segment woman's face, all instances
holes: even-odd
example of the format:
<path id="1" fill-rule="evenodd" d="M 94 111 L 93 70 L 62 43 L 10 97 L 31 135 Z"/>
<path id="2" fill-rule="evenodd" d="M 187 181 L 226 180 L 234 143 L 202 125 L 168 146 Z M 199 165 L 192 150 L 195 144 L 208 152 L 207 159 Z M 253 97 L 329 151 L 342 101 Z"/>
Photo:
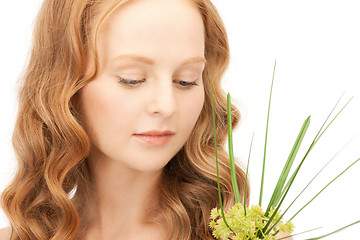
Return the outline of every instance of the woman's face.
<path id="1" fill-rule="evenodd" d="M 195 125 L 203 106 L 204 96 L 202 73 L 205 66 L 204 57 L 204 28 L 200 13 L 190 0 L 133 0 L 116 10 L 106 21 L 99 34 L 98 43 L 98 54 L 100 65 L 100 69 L 97 77 L 83 88 L 80 95 L 80 111 L 92 144 L 89 160 L 102 161 L 115 161 L 128 168 L 140 171 L 153 171 L 160 170 L 181 149 Z"/>

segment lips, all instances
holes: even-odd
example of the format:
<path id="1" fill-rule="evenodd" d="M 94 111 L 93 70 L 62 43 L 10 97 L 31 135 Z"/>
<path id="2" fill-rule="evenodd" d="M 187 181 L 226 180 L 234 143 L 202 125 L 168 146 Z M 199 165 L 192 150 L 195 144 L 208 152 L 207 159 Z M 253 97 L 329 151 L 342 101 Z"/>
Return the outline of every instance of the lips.
<path id="1" fill-rule="evenodd" d="M 153 130 L 151 131 L 145 132 L 137 134 L 133 134 L 136 135 L 152 136 L 159 136 L 174 135 L 175 133 L 171 131 L 163 131 Z"/>
<path id="2" fill-rule="evenodd" d="M 171 138 L 175 133 L 171 131 L 163 131 L 153 130 L 151 131 L 145 132 L 138 134 L 134 134 L 135 137 L 142 142 L 151 145 L 158 146 L 166 144 Z"/>

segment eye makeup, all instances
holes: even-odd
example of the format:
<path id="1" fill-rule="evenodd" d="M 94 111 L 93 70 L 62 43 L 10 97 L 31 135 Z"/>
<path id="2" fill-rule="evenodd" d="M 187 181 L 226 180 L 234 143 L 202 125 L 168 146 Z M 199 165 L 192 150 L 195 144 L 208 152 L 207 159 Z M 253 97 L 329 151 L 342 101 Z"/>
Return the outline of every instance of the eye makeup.
<path id="1" fill-rule="evenodd" d="M 197 86 L 198 84 L 196 82 L 197 78 L 195 81 L 189 81 L 191 82 L 180 80 L 173 80 L 173 82 L 177 83 L 180 87 L 185 88 L 189 88 L 193 86 Z"/>
<path id="2" fill-rule="evenodd" d="M 117 76 L 119 83 L 122 83 L 120 84 L 128 86 L 133 87 L 142 83 L 146 81 L 146 79 L 145 78 L 138 80 L 130 79 L 126 79 L 119 76 Z"/>
<path id="3" fill-rule="evenodd" d="M 133 87 L 137 86 L 145 82 L 147 80 L 144 78 L 138 80 L 134 79 L 126 79 L 119 76 L 117 76 L 118 80 L 119 83 L 126 86 Z M 184 88 L 184 89 L 193 87 L 194 86 L 198 86 L 198 83 L 195 81 L 199 80 L 197 79 L 193 81 L 175 80 L 172 81 L 177 84 L 180 88 Z"/>

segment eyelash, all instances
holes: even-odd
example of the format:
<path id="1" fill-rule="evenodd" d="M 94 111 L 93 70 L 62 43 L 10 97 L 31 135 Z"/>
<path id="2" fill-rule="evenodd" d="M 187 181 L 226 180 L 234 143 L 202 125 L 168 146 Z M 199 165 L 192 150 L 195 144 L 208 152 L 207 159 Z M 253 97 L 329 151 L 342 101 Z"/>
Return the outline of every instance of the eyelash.
<path id="1" fill-rule="evenodd" d="M 145 82 L 145 79 L 144 78 L 140 80 L 125 79 L 121 77 L 118 77 L 119 81 L 119 83 L 124 84 L 122 85 L 127 85 L 131 87 L 133 87 L 138 84 L 141 83 Z"/>
<path id="2" fill-rule="evenodd" d="M 118 77 L 120 83 L 127 86 L 134 87 L 137 85 L 142 83 L 145 82 L 146 79 L 144 78 L 140 80 L 125 79 L 121 77 Z M 179 83 L 179 85 L 183 88 L 190 88 L 198 85 L 195 81 L 191 82 L 184 81 L 180 80 L 175 80 L 173 81 Z"/>

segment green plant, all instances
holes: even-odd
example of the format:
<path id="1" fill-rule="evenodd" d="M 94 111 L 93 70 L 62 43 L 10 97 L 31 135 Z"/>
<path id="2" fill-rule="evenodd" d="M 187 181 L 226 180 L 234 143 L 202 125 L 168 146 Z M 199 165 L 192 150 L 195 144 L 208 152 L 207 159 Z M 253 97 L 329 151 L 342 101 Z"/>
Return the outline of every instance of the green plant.
<path id="1" fill-rule="evenodd" d="M 300 162 L 295 168 L 291 177 L 289 175 L 298 152 L 310 124 L 310 115 L 304 122 L 301 128 L 286 162 L 284 166 L 270 200 L 264 212 L 262 205 L 264 176 L 266 163 L 266 156 L 269 120 L 272 94 L 276 65 L 275 61 L 268 106 L 266 127 L 263 162 L 260 191 L 259 204 L 248 208 L 245 200 L 246 182 L 245 180 L 244 202 L 241 202 L 241 194 L 237 185 L 235 170 L 235 162 L 233 152 L 233 148 L 231 118 L 231 97 L 229 93 L 227 97 L 228 129 L 228 137 L 229 155 L 231 170 L 231 176 L 236 204 L 226 212 L 224 212 L 219 179 L 217 152 L 215 117 L 213 103 L 213 93 L 211 87 L 211 96 L 213 111 L 213 117 L 215 144 L 215 149 L 220 209 L 213 209 L 211 213 L 210 226 L 213 230 L 214 237 L 222 239 L 247 240 L 253 240 L 264 239 L 268 240 L 289 238 L 294 229 L 292 220 L 331 184 L 342 175 L 356 163 L 360 160 L 360 158 L 354 161 L 327 184 L 286 222 L 283 221 L 284 215 L 299 197 L 333 159 L 329 160 L 309 182 L 306 186 L 282 213 L 280 209 L 299 171 L 307 157 L 316 144 L 333 122 L 349 103 L 353 99 L 351 98 L 329 122 L 329 120 L 339 103 L 342 95 L 326 119 Z M 355 224 L 360 223 L 360 220 L 332 232 L 315 238 L 307 239 L 308 240 L 317 240 L 331 235 Z M 248 162 L 246 172 L 247 179 L 253 138 L 250 145 Z M 289 233 L 288 237 L 278 238 L 276 237 L 279 232 Z M 211 76 L 210 81 L 212 87 Z"/>

